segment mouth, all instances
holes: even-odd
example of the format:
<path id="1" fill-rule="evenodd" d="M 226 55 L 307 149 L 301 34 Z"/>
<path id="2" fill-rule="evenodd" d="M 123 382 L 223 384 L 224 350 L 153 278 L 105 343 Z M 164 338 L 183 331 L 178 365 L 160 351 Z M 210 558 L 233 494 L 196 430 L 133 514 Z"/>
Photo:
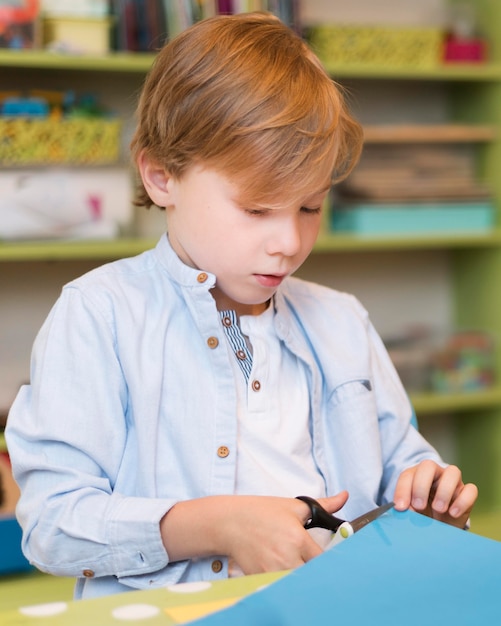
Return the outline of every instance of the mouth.
<path id="1" fill-rule="evenodd" d="M 286 274 L 255 274 L 254 276 L 259 284 L 264 287 L 273 288 L 278 287 L 282 282 L 286 276 Z"/>

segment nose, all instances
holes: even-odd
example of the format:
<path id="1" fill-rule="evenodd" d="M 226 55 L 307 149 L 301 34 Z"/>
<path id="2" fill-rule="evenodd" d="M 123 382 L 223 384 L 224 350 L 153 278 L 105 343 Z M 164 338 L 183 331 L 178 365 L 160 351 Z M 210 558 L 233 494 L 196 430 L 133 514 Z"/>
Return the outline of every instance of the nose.
<path id="1" fill-rule="evenodd" d="M 297 215 L 288 215 L 276 222 L 273 226 L 273 230 L 269 235 L 267 241 L 267 251 L 269 255 L 279 254 L 290 257 L 296 255 L 301 249 L 301 231 L 299 219 Z"/>

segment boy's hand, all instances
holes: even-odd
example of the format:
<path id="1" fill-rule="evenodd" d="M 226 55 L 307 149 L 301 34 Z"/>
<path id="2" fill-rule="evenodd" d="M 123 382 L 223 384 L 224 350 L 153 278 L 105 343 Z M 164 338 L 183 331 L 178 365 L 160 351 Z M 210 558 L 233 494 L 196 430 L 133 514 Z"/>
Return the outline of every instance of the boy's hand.
<path id="1" fill-rule="evenodd" d="M 395 509 L 400 510 L 410 509 L 446 523 L 459 527 L 464 529 L 478 494 L 478 488 L 473 484 L 463 484 L 461 472 L 458 467 L 451 465 L 444 468 L 430 460 L 426 460 L 402 472 L 398 480 L 394 495 Z"/>
<path id="2" fill-rule="evenodd" d="M 310 514 L 309 505 L 296 498 L 289 498 L 265 496 L 214 496 L 178 502 L 165 514 L 160 523 L 160 530 L 165 547 L 171 561 L 216 555 L 225 555 L 233 559 L 245 574 L 250 574 L 296 568 L 321 553 L 322 549 L 312 538 L 304 526 Z M 317 500 L 330 513 L 334 513 L 344 505 L 349 495 L 344 491 L 337 495 Z"/>
<path id="3" fill-rule="evenodd" d="M 232 504 L 238 504 L 238 509 L 233 512 L 231 528 L 228 532 L 228 555 L 234 559 L 245 574 L 292 569 L 301 565 L 322 553 L 322 549 L 303 527 L 310 515 L 310 510 L 307 504 L 297 499 L 266 497 L 249 497 L 249 506 L 242 508 L 242 498 L 248 499 L 245 495 L 234 499 Z M 334 496 L 318 499 L 319 503 L 330 513 L 334 513 L 344 505 L 348 497 L 347 491 Z"/>

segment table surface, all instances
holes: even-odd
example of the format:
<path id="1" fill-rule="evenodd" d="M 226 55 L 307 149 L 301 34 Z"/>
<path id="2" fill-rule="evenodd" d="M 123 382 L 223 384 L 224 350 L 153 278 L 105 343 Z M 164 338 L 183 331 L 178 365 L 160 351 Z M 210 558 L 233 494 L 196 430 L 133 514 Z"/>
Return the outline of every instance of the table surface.
<path id="1" fill-rule="evenodd" d="M 234 605 L 239 599 L 266 587 L 283 576 L 288 572 L 277 572 L 209 582 L 186 583 L 155 590 L 143 591 L 133 591 L 96 599 L 71 602 L 70 579 L 56 579 L 63 581 L 59 590 L 52 589 L 52 602 L 47 596 L 43 599 L 44 585 L 47 592 L 47 582 L 52 578 L 32 573 L 33 580 L 38 579 L 38 590 L 36 596 L 28 594 L 14 608 L 9 597 L 9 585 L 12 589 L 16 577 L 6 577 L 0 583 L 0 623 L 12 626 L 40 626 L 46 623 L 52 626 L 83 626 L 103 624 L 114 624 L 122 621 L 142 623 L 145 619 L 149 625 L 173 626 L 203 617 L 213 612 Z M 4 599 L 9 602 L 10 608 L 5 611 Z"/>

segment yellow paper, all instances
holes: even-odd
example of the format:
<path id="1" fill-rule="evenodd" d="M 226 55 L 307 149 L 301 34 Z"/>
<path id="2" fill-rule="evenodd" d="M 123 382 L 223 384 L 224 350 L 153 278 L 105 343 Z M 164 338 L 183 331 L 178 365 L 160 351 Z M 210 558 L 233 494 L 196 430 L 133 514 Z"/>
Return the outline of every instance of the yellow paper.
<path id="1" fill-rule="evenodd" d="M 189 605 L 176 606 L 165 609 L 165 613 L 172 619 L 179 624 L 181 624 L 204 617 L 219 610 L 227 608 L 233 605 L 242 598 L 236 597 Z"/>

